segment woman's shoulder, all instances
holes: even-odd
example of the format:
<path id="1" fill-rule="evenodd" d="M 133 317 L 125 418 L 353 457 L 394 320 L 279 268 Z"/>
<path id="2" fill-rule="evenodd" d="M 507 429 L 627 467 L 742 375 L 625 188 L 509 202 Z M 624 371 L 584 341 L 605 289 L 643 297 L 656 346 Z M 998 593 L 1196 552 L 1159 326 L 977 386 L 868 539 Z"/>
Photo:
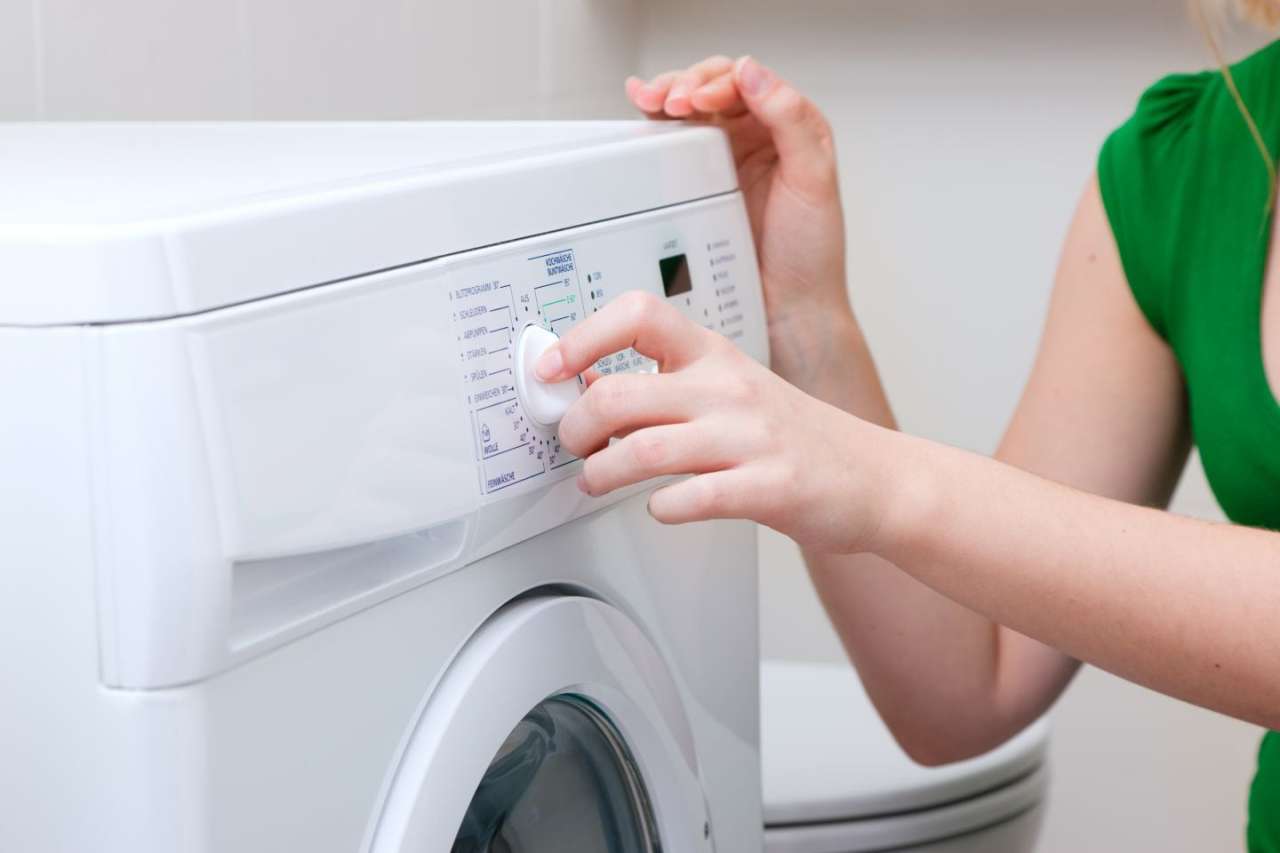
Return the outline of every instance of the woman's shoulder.
<path id="1" fill-rule="evenodd" d="M 1280 41 L 1275 41 L 1228 67 L 1230 78 L 1219 69 L 1170 74 L 1158 80 L 1142 93 L 1131 116 L 1109 138 L 1108 145 L 1122 153 L 1150 159 L 1176 152 L 1185 140 L 1198 138 L 1209 143 L 1220 138 L 1219 132 L 1224 122 L 1234 129 L 1242 124 L 1242 116 L 1229 87 L 1234 84 L 1245 104 L 1261 123 L 1274 119 L 1272 105 L 1280 94 Z"/>
<path id="2" fill-rule="evenodd" d="M 1245 189 L 1256 183 L 1258 192 L 1266 193 L 1265 163 L 1258 155 L 1245 113 L 1241 111 L 1230 88 L 1234 85 L 1265 140 L 1277 139 L 1280 110 L 1271 106 L 1280 95 L 1280 42 L 1273 43 L 1229 67 L 1229 77 L 1219 69 L 1163 76 L 1141 95 L 1131 116 L 1105 140 L 1097 162 L 1097 180 L 1105 208 L 1133 294 L 1156 330 L 1165 336 L 1169 325 L 1165 309 L 1166 290 L 1177 276 L 1178 252 L 1190 251 L 1190 244 L 1204 229 L 1207 210 L 1221 213 L 1224 205 L 1244 205 L 1250 211 L 1263 211 L 1263 200 Z"/>
<path id="3" fill-rule="evenodd" d="M 1227 75 L 1220 69 L 1171 74 L 1158 80 L 1141 94 L 1131 116 L 1108 137 L 1099 156 L 1098 170 L 1104 196 L 1123 192 L 1136 195 L 1157 206 L 1164 206 L 1162 195 L 1178 191 L 1181 181 L 1217 180 L 1222 167 L 1244 161 L 1250 168 L 1258 165 L 1250 122 L 1255 122 L 1262 138 L 1272 143 L 1280 134 L 1280 64 L 1280 41 L 1273 42 L 1229 67 Z"/>
<path id="4" fill-rule="evenodd" d="M 1228 78 L 1217 68 L 1195 72 L 1180 72 L 1158 79 L 1141 94 L 1131 116 L 1108 138 L 1108 142 L 1125 142 L 1134 155 L 1155 156 L 1174 150 L 1184 138 L 1205 130 L 1212 137 L 1221 122 L 1240 123 L 1240 112 L 1230 91 Z M 1275 41 L 1229 67 L 1230 83 L 1234 83 L 1248 108 L 1262 110 L 1269 107 L 1280 92 L 1280 41 Z"/>
<path id="5" fill-rule="evenodd" d="M 1261 110 L 1269 106 L 1268 99 L 1280 91 L 1280 39 L 1263 47 L 1244 59 L 1231 65 L 1230 69 L 1234 80 L 1246 102 L 1253 109 Z M 1222 74 L 1213 74 L 1222 85 Z"/>
<path id="6" fill-rule="evenodd" d="M 1193 118 L 1196 109 L 1207 91 L 1211 89 L 1218 76 L 1217 72 L 1201 71 L 1192 73 L 1174 73 L 1159 79 L 1142 93 L 1131 117 L 1119 130 L 1145 134 L 1159 133 L 1186 128 Z"/>

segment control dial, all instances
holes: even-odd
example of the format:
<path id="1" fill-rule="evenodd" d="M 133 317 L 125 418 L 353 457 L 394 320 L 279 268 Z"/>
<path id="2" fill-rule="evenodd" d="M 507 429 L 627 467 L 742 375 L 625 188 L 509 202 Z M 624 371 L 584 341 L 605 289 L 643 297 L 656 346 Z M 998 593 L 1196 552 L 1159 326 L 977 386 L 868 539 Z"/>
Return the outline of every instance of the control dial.
<path id="1" fill-rule="evenodd" d="M 545 383 L 535 375 L 534 368 L 540 356 L 559 339 L 553 332 L 536 325 L 529 325 L 522 330 L 516 343 L 514 373 L 517 395 L 524 412 L 535 425 L 544 428 L 555 428 L 569 407 L 580 396 L 581 390 L 577 377 L 554 383 Z"/>

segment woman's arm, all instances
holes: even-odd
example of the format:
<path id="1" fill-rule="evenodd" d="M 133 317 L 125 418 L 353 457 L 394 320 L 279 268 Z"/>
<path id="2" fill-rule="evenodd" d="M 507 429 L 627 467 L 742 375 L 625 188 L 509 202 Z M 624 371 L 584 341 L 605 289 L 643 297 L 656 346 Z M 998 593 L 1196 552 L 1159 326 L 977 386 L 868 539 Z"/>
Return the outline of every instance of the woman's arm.
<path id="1" fill-rule="evenodd" d="M 1001 463 L 895 434 L 888 454 L 901 458 L 909 471 L 871 547 L 945 595 L 1046 644 L 1155 690 L 1271 728 L 1280 727 L 1280 654 L 1280 534 L 1222 524 L 1211 524 L 1096 496 L 1062 486 Z"/>
<path id="2" fill-rule="evenodd" d="M 628 81 L 628 93 L 649 114 L 713 121 L 730 133 L 756 231 L 769 314 L 774 370 L 798 387 L 868 421 L 891 427 L 894 421 L 866 345 L 843 295 L 843 241 L 830 132 L 819 111 L 783 81 L 741 62 L 714 57 L 684 72 L 662 75 L 651 82 Z M 1187 442 L 1181 378 L 1171 354 L 1148 327 L 1129 295 L 1095 187 L 1083 200 L 1064 253 L 1042 350 L 1028 388 L 999 454 L 1006 461 L 1055 480 L 1119 499 L 1163 505 L 1185 458 Z M 918 760 L 935 763 L 977 753 L 1005 739 L 1043 711 L 1059 693 L 1077 667 L 1072 659 L 951 601 L 879 557 L 811 547 L 805 553 L 818 589 L 879 710 L 903 745 Z"/>
<path id="3" fill-rule="evenodd" d="M 636 293 L 619 299 L 569 332 L 539 363 L 541 377 L 550 381 L 584 371 L 599 358 L 630 345 L 660 362 L 660 374 L 598 377 L 565 416 L 559 431 L 566 448 L 587 458 L 578 483 L 592 495 L 662 475 L 693 472 L 694 476 L 660 488 L 650 496 L 649 510 L 660 522 L 681 523 L 714 518 L 747 518 L 772 526 L 816 553 L 875 553 L 952 600 L 1048 645 L 1176 697 L 1267 726 L 1280 727 L 1280 577 L 1280 534 L 1196 521 L 1075 490 L 1008 465 L 875 426 L 801 393 L 655 296 Z"/>
<path id="4" fill-rule="evenodd" d="M 1138 504 L 1165 507 L 1189 447 L 1181 373 L 1171 352 L 1146 323 L 1129 292 L 1095 183 L 1083 195 L 1064 247 L 1039 356 L 996 458 L 1026 471 L 1092 493 Z M 919 762 L 938 763 L 978 754 L 1008 738 L 1049 708 L 1078 668 L 1075 659 L 955 603 L 878 556 L 809 552 L 805 554 L 815 585 L 876 706 L 904 748 Z M 818 395 L 860 415 L 843 378 L 833 371 Z"/>

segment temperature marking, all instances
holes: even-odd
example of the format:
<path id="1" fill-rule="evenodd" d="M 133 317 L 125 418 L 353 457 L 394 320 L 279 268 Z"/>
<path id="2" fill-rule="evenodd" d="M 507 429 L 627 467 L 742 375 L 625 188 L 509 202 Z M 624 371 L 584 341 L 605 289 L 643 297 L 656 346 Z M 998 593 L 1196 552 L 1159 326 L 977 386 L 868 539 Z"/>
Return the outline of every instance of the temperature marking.
<path id="1" fill-rule="evenodd" d="M 510 404 L 515 402 L 515 398 L 513 397 L 508 399 L 487 405 L 476 409 L 476 413 L 498 406 Z"/>
<path id="2" fill-rule="evenodd" d="M 529 446 L 529 442 L 524 443 L 484 456 L 485 460 L 493 459 L 514 451 Z"/>

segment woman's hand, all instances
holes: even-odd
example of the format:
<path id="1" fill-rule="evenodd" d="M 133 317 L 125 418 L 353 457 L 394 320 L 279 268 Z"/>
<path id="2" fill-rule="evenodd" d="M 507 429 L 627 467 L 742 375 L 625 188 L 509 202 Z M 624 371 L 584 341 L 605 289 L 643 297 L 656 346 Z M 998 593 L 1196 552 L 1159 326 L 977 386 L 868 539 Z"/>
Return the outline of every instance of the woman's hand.
<path id="1" fill-rule="evenodd" d="M 683 70 L 664 73 L 647 82 L 634 77 L 627 80 L 626 91 L 633 103 L 652 118 L 686 119 L 720 126 L 729 137 L 756 244 L 768 319 L 772 366 L 778 374 L 805 391 L 883 425 L 892 423 L 867 346 L 856 324 L 846 291 L 845 237 L 832 134 L 827 120 L 813 103 L 754 59 L 716 56 Z"/>
<path id="2" fill-rule="evenodd" d="M 714 518 L 747 518 L 769 526 L 809 547 L 846 553 L 872 547 L 888 490 L 886 442 L 900 438 L 802 393 L 751 359 L 726 339 L 689 320 L 666 301 L 644 292 L 629 292 L 570 330 L 536 365 L 543 381 L 556 381 L 583 373 L 600 358 L 629 347 L 659 362 L 658 374 L 621 374 L 592 378 L 585 393 L 569 410 L 558 428 L 562 445 L 586 461 L 578 485 L 587 494 L 599 495 L 658 476 L 688 474 L 696 476 L 660 488 L 650 497 L 649 512 L 661 522 L 678 523 Z"/>

